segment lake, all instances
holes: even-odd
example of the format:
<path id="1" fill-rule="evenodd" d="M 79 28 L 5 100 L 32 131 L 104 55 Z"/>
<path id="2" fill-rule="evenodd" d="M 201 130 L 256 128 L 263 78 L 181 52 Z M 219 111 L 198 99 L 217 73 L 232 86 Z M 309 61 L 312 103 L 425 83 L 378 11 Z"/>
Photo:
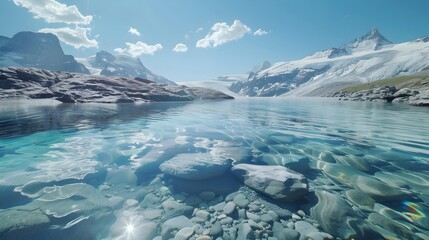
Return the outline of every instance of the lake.
<path id="1" fill-rule="evenodd" d="M 321 98 L 239 98 L 235 100 L 129 104 L 61 104 L 50 101 L 3 101 L 0 109 L 0 239 L 273 239 L 429 239 L 429 109 L 399 104 L 363 102 L 345 102 Z M 301 180 L 300 185 L 276 182 L 280 175 L 277 171 L 287 171 Z M 290 191 L 284 186 L 301 188 L 291 201 L 277 198 L 279 191 Z M 243 178 L 242 171 L 230 171 L 239 166 L 248 167 L 249 171 Z"/>

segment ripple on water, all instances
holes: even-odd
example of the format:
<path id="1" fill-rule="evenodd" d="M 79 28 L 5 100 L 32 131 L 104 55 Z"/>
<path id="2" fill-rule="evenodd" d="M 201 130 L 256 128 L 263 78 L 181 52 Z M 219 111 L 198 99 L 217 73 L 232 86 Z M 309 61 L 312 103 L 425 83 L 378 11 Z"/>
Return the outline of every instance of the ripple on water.
<path id="1" fill-rule="evenodd" d="M 133 238 L 139 235 L 152 238 L 163 235 L 173 238 L 193 236 L 202 239 L 211 234 L 225 238 L 232 236 L 265 238 L 282 235 L 267 229 L 291 229 L 298 220 L 300 226 L 321 226 L 312 228 L 297 227 L 292 233 L 310 236 L 331 236 L 346 239 L 427 239 L 429 228 L 429 130 L 424 127 L 428 116 L 427 110 L 400 105 L 394 108 L 387 104 L 342 104 L 315 100 L 239 99 L 234 101 L 133 105 L 122 105 L 106 107 L 102 105 L 77 105 L 45 106 L 37 108 L 1 108 L 0 125 L 0 195 L 17 204 L 12 206 L 2 199 L 0 215 L 22 216 L 15 212 L 17 207 L 21 211 L 33 210 L 29 216 L 30 225 L 41 232 L 54 231 L 61 237 L 62 230 L 77 229 L 93 237 L 99 232 L 107 239 Z M 231 175 L 229 162 L 241 164 L 284 166 L 308 177 L 309 193 L 295 203 L 280 203 L 249 188 Z M 8 224 L 11 236 L 19 236 L 19 221 Z M 99 225 L 95 234 L 87 224 L 101 218 L 104 226 Z M 225 206 L 235 206 L 224 214 Z M 227 165 L 217 164 L 218 158 Z M 0 237 L 3 230 L 0 224 Z"/>

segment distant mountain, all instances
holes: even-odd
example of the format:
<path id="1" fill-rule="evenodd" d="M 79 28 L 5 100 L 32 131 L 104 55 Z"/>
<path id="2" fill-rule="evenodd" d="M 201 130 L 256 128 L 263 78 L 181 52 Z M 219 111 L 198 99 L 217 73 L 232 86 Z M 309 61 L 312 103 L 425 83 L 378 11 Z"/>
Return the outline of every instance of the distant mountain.
<path id="1" fill-rule="evenodd" d="M 153 81 L 158 83 L 171 84 L 175 84 L 175 83 L 163 77 L 152 72 L 143 65 L 139 58 L 135 58 L 125 55 L 114 55 L 108 52 L 104 51 L 100 51 L 94 56 L 86 58 L 77 58 L 77 61 L 86 66 L 86 68 L 90 70 L 91 74 L 95 75 L 112 76 L 137 77 Z"/>
<path id="2" fill-rule="evenodd" d="M 312 55 L 299 60 L 277 63 L 266 69 L 258 72 L 251 76 L 248 81 L 238 81 L 231 85 L 230 89 L 235 92 L 249 96 L 278 96 L 282 95 L 295 96 L 318 96 L 333 92 L 349 85 L 368 82 L 400 75 L 418 72 L 429 66 L 429 45 L 428 38 L 421 38 L 415 41 L 398 44 L 394 44 L 387 39 L 374 27 L 371 31 L 347 44 L 337 48 L 332 48 L 318 52 Z"/>
<path id="3" fill-rule="evenodd" d="M 9 67 L 9 66 L 22 67 L 33 67 L 42 69 L 62 71 L 85 73 L 90 73 L 83 65 L 78 63 L 73 56 L 64 54 L 59 41 L 55 35 L 48 33 L 20 32 L 9 38 L 0 36 L 0 66 Z"/>

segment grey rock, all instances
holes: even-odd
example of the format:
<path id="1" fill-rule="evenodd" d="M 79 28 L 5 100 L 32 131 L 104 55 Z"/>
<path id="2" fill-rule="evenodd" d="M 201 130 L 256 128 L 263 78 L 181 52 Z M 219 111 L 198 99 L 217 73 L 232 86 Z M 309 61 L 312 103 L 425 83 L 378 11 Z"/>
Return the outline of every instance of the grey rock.
<path id="1" fill-rule="evenodd" d="M 246 210 L 244 209 L 239 209 L 238 213 L 238 217 L 241 219 L 246 219 L 247 215 L 246 217 Z"/>
<path id="2" fill-rule="evenodd" d="M 202 210 L 200 210 L 195 213 L 195 217 L 199 218 L 203 220 L 204 220 L 204 222 L 209 220 L 210 219 L 210 215 L 209 212 Z"/>
<path id="3" fill-rule="evenodd" d="M 168 220 L 163 223 L 162 228 L 161 236 L 163 240 L 165 240 L 175 237 L 171 234 L 175 231 L 186 227 L 192 227 L 193 225 L 191 221 L 186 217 L 182 215 L 182 216 L 175 217 Z"/>
<path id="4" fill-rule="evenodd" d="M 214 237 L 218 237 L 223 235 L 222 223 L 221 225 L 220 221 L 216 221 L 210 229 L 210 235 Z"/>
<path id="5" fill-rule="evenodd" d="M 226 215 L 230 215 L 234 213 L 236 206 L 236 204 L 235 203 L 231 201 L 231 202 L 226 203 L 226 204 L 223 209 L 223 211 Z"/>
<path id="6" fill-rule="evenodd" d="M 306 236 L 310 233 L 314 232 L 318 232 L 320 231 L 311 224 L 307 222 L 303 221 L 298 221 L 296 222 L 295 223 L 295 230 L 301 234 L 302 236 Z"/>
<path id="7" fill-rule="evenodd" d="M 238 164 L 232 167 L 232 172 L 248 186 L 269 196 L 274 199 L 286 202 L 292 202 L 300 199 L 308 193 L 308 180 L 301 174 L 288 169 L 282 166 L 264 166 L 245 164 Z"/>
<path id="8" fill-rule="evenodd" d="M 215 199 L 216 195 L 214 192 L 208 191 L 203 191 L 205 192 L 201 192 L 198 196 L 202 199 L 206 201 L 209 201 Z"/>
<path id="9" fill-rule="evenodd" d="M 189 101 L 197 99 L 232 99 L 232 97 L 217 91 L 199 88 L 189 88 L 184 86 L 164 85 L 160 85 L 147 80 L 121 77 L 92 76 L 79 73 L 61 72 L 56 72 L 31 68 L 11 68 L 0 68 L 0 99 L 13 98 L 21 97 L 34 99 L 45 98 L 52 98 L 62 102 L 71 103 L 77 102 L 82 103 L 92 102 L 99 103 L 119 103 L 136 102 L 159 101 Z"/>
<path id="10" fill-rule="evenodd" d="M 185 227 L 181 229 L 175 234 L 174 240 L 188 240 L 194 233 L 194 228 L 192 227 Z M 141 238 L 144 239 L 150 239 L 148 238 Z"/>
<path id="11" fill-rule="evenodd" d="M 293 229 L 287 228 L 286 227 L 283 231 L 283 233 L 284 239 L 289 240 L 299 240 L 300 238 L 300 233 L 297 231 Z M 311 239 L 314 240 L 316 239 Z"/>
<path id="12" fill-rule="evenodd" d="M 208 153 L 195 153 L 193 154 L 180 154 L 170 160 L 166 161 L 160 165 L 160 169 L 163 173 L 188 180 L 199 180 L 211 178 L 219 176 L 223 174 L 230 169 L 231 165 L 231 160 L 215 157 Z"/>
<path id="13" fill-rule="evenodd" d="M 160 209 L 149 209 L 144 211 L 143 210 L 143 215 L 145 219 L 152 221 L 153 220 L 158 219 L 160 218 L 162 214 L 162 210 Z"/>
<path id="14" fill-rule="evenodd" d="M 187 198 L 186 198 L 185 202 L 187 205 L 194 206 L 198 206 L 201 202 L 202 204 L 202 199 L 196 196 L 192 196 L 194 195 L 190 196 Z"/>
<path id="15" fill-rule="evenodd" d="M 409 98 L 408 102 L 410 105 L 417 106 L 429 106 L 429 89 L 425 89 L 427 90 L 422 91 L 414 96 L 410 97 Z"/>
<path id="16" fill-rule="evenodd" d="M 136 236 L 138 236 L 142 239 L 153 239 L 157 236 L 158 232 L 158 227 L 156 223 L 150 222 L 151 223 L 146 223 L 142 225 L 136 226 L 135 232 L 132 233 Z"/>
<path id="17" fill-rule="evenodd" d="M 252 220 L 256 222 L 260 222 L 261 220 L 260 216 L 258 215 L 247 211 L 246 214 L 247 218 Z"/>
<path id="18" fill-rule="evenodd" d="M 246 197 L 246 196 L 240 193 L 236 195 L 233 200 L 234 202 L 238 207 L 243 208 L 247 207 L 247 206 L 250 202 Z"/>
<path id="19" fill-rule="evenodd" d="M 285 228 L 284 228 L 282 224 L 278 222 L 274 222 L 272 229 L 273 235 L 276 238 L 280 240 L 286 240 L 284 235 L 283 232 Z"/>
<path id="20" fill-rule="evenodd" d="M 115 221 L 111 202 L 107 199 L 97 190 L 93 187 L 89 185 L 81 183 L 74 183 L 53 188 L 45 189 L 39 197 L 27 204 L 0 211 L 0 218 L 4 220 L 0 224 L 0 239 L 31 239 L 35 236 L 42 239 L 47 239 L 51 238 L 60 239 L 71 239 L 82 238 L 91 239 L 95 238 L 97 233 L 103 230 L 107 226 L 111 225 Z M 64 235 L 63 231 L 73 227 L 74 231 Z M 68 206 L 74 206 L 73 210 Z M 90 224 L 91 228 L 86 227 Z"/>
<path id="21" fill-rule="evenodd" d="M 237 236 L 236 240 L 252 240 L 254 239 L 254 235 L 251 226 L 247 223 L 241 223 L 238 227 Z"/>
<path id="22" fill-rule="evenodd" d="M 274 219 L 273 218 L 270 214 L 263 214 L 260 218 L 262 222 L 271 223 L 272 223 Z"/>
<path id="23" fill-rule="evenodd" d="M 220 220 L 222 221 L 220 221 L 222 225 L 231 225 L 233 223 L 233 219 L 231 217 L 227 217 L 223 219 Z"/>
<path id="24" fill-rule="evenodd" d="M 218 211 L 218 212 L 223 211 L 223 210 L 226 205 L 226 204 L 225 202 L 221 202 L 213 206 L 213 210 Z"/>

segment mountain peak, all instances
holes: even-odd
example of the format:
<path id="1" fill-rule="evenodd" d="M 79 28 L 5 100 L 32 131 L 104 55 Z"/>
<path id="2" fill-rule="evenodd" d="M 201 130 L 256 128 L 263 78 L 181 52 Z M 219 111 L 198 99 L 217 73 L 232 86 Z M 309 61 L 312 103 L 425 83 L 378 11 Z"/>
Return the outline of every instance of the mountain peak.
<path id="1" fill-rule="evenodd" d="M 389 44 L 393 43 L 391 42 L 386 38 L 382 35 L 376 27 L 372 27 L 372 29 L 367 33 L 361 37 L 355 40 L 354 42 L 360 42 L 368 40 L 373 40 L 379 43 L 385 44 Z"/>
<path id="2" fill-rule="evenodd" d="M 344 49 L 349 53 L 351 53 L 359 51 L 370 50 L 374 51 L 379 49 L 385 45 L 392 44 L 392 42 L 390 41 L 382 35 L 376 27 L 372 27 L 372 29 L 367 33 L 361 37 L 356 39 L 350 43 L 342 47 Z"/>

